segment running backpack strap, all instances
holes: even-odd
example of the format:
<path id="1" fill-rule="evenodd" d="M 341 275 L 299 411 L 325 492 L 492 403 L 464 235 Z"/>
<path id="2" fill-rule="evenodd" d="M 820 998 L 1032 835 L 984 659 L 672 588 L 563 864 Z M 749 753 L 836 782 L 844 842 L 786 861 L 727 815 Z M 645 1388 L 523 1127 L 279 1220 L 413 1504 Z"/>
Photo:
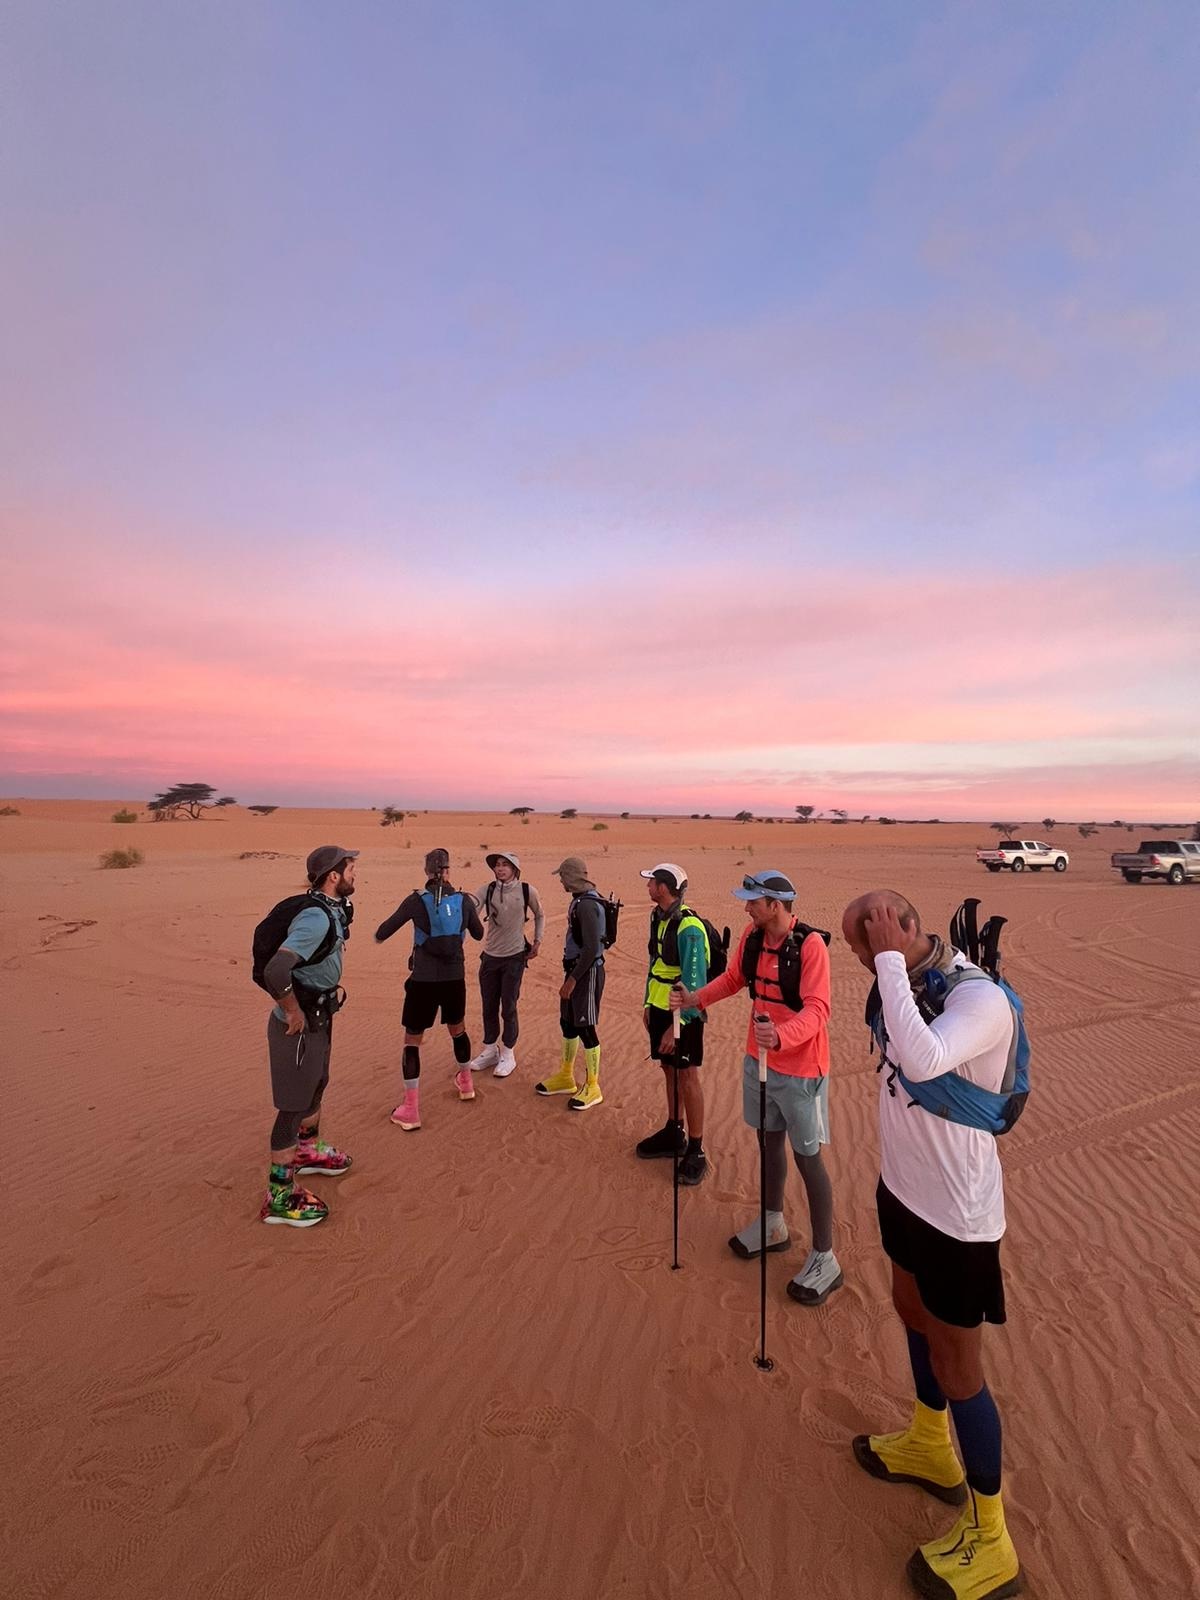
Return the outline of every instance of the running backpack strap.
<path id="1" fill-rule="evenodd" d="M 485 919 L 491 920 L 492 909 L 495 887 L 495 880 L 487 885 L 485 892 Z"/>
<path id="2" fill-rule="evenodd" d="M 757 999 L 756 985 L 758 964 L 763 945 L 763 932 L 755 927 L 747 936 L 742 953 L 742 975 L 749 989 L 752 1001 Z"/>

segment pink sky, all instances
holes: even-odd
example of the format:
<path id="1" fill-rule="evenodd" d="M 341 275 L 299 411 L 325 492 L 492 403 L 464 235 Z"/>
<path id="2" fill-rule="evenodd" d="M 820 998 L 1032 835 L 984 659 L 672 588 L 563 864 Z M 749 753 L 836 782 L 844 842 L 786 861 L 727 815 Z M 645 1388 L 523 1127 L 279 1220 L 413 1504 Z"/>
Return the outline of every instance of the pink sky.
<path id="1" fill-rule="evenodd" d="M 309 606 L 306 581 L 251 556 L 231 570 L 198 547 L 151 550 L 128 539 L 120 562 L 106 540 L 75 545 L 57 532 L 15 554 L 12 592 L 40 598 L 7 621 L 0 712 L 7 788 L 19 792 L 151 793 L 171 781 L 206 780 L 244 800 L 422 804 L 781 813 L 801 802 L 858 813 L 987 818 L 993 813 L 1180 819 L 1196 810 L 1200 761 L 1187 742 L 1191 703 L 1166 687 L 1195 669 L 1197 594 L 1182 585 L 1148 616 L 1128 603 L 1129 573 L 1116 567 L 1028 578 L 914 574 L 874 578 L 848 567 L 785 572 L 766 590 L 748 584 L 736 561 L 695 567 L 668 586 L 680 625 L 657 630 L 652 600 L 665 581 L 652 561 L 614 581 L 579 584 L 550 573 L 507 630 L 512 606 L 497 608 L 489 584 L 458 575 L 429 607 L 424 572 L 405 579 L 402 560 L 342 566 L 324 613 Z M 668 655 L 681 687 L 674 712 L 659 692 Z"/>

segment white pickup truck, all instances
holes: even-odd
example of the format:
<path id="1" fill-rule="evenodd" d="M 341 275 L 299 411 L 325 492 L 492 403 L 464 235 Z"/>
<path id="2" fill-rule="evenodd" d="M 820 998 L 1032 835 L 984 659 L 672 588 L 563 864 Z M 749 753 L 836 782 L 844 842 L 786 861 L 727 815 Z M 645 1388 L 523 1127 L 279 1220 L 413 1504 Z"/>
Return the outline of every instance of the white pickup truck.
<path id="1" fill-rule="evenodd" d="M 1114 853 L 1111 857 L 1111 867 L 1120 871 L 1127 882 L 1136 883 L 1145 878 L 1158 878 L 1174 885 L 1182 884 L 1185 880 L 1200 881 L 1200 842 L 1178 840 L 1158 841 L 1141 841 L 1136 852 Z"/>
<path id="2" fill-rule="evenodd" d="M 1035 841 L 1002 840 L 996 847 L 976 850 L 976 859 L 991 872 L 999 872 L 1006 867 L 1017 874 L 1028 869 L 1036 872 L 1047 866 L 1058 872 L 1066 871 L 1070 856 L 1065 850 Z"/>

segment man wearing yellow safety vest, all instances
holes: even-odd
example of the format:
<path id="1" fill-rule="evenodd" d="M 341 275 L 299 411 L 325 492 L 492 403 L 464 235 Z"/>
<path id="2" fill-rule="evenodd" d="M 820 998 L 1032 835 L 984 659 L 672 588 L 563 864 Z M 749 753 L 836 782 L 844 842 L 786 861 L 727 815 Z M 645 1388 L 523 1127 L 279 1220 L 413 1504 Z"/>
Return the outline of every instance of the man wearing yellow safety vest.
<path id="1" fill-rule="evenodd" d="M 703 1148 L 704 1099 L 698 1071 L 703 1059 L 704 1013 L 693 1008 L 682 1011 L 679 1041 L 675 1041 L 669 999 L 672 985 L 680 980 L 689 992 L 701 988 L 706 983 L 710 956 L 708 935 L 702 922 L 682 901 L 688 878 L 681 867 L 670 862 L 642 872 L 654 907 L 650 920 L 649 952 L 650 962 L 644 1004 L 643 1022 L 649 1035 L 651 1055 L 663 1068 L 668 1111 L 666 1125 L 636 1145 L 636 1155 L 643 1159 L 680 1157 L 679 1182 L 693 1187 L 701 1182 L 709 1168 Z"/>

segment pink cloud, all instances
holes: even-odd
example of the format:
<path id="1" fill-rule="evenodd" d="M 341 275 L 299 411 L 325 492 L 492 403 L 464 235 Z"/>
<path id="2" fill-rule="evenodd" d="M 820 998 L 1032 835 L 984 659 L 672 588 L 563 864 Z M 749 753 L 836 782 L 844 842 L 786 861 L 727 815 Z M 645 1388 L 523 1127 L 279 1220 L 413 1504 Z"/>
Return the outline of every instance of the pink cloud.
<path id="1" fill-rule="evenodd" d="M 664 806 L 767 809 L 782 788 L 820 781 L 834 802 L 878 810 L 880 788 L 925 810 L 935 792 L 943 809 L 984 806 L 1037 788 L 1015 747 L 1071 757 L 1070 742 L 1103 741 L 1111 761 L 1047 760 L 1060 794 L 1080 796 L 1095 784 L 1137 783 L 1149 740 L 1177 740 L 1197 662 L 1195 595 L 1181 587 L 1149 617 L 1128 602 L 1128 575 L 1116 569 L 1014 576 L 973 573 L 880 575 L 797 564 L 766 579 L 731 562 L 665 577 L 650 564 L 617 582 L 591 586 L 564 577 L 526 605 L 498 607 L 487 585 L 462 579 L 434 593 L 397 570 L 345 563 L 314 606 L 311 578 L 264 561 L 216 571 L 200 554 L 139 555 L 115 584 L 109 554 L 94 548 L 51 561 L 35 545 L 18 562 L 16 592 L 43 597 L 9 620 L 0 693 L 0 752 L 9 771 L 113 774 L 161 772 L 163 782 L 199 771 L 224 787 L 316 792 L 478 798 L 534 789 L 534 800 Z M 856 773 L 851 747 L 940 746 L 938 772 Z M 1168 767 L 1146 772 L 1142 789 L 1179 804 L 1194 773 Z M 957 743 L 995 748 L 994 770 L 965 759 L 959 782 L 942 770 Z M 823 751 L 805 774 L 789 770 L 788 750 Z M 753 768 L 772 749 L 778 770 L 769 777 Z M 670 587 L 670 617 L 654 603 Z"/>

